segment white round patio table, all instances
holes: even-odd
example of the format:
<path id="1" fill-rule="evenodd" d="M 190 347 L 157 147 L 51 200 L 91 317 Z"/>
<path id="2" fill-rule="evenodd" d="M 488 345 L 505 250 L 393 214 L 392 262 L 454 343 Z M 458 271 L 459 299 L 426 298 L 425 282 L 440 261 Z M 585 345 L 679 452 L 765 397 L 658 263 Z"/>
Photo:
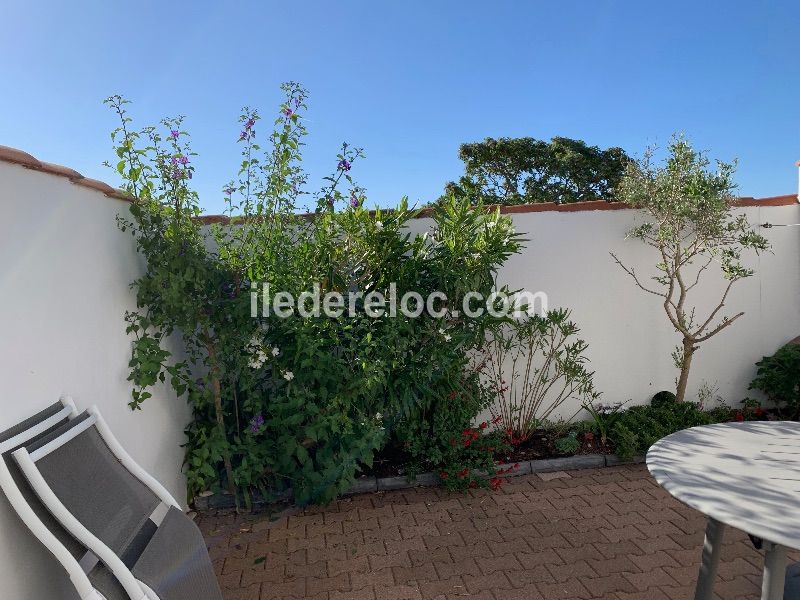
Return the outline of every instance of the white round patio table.
<path id="1" fill-rule="evenodd" d="M 708 517 L 703 551 L 695 594 L 695 600 L 711 600 L 725 526 L 729 525 L 763 540 L 765 556 L 761 598 L 765 600 L 782 600 L 786 567 L 786 548 L 800 548 L 800 422 L 766 422 L 729 423 L 695 427 L 669 435 L 650 448 L 646 460 L 649 471 L 659 484 L 675 497 Z"/>

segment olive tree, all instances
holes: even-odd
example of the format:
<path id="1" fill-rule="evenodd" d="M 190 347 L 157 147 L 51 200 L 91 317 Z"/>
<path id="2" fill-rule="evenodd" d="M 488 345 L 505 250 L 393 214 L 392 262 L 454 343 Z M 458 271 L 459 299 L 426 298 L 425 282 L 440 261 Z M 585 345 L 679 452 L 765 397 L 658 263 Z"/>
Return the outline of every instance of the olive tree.
<path id="1" fill-rule="evenodd" d="M 618 199 L 646 212 L 646 222 L 629 230 L 627 237 L 638 239 L 657 251 L 656 275 L 646 279 L 612 253 L 612 257 L 643 291 L 660 298 L 669 321 L 682 338 L 672 356 L 679 371 L 676 395 L 678 401 L 684 400 L 692 359 L 700 344 L 729 327 L 745 313 L 725 314 L 724 308 L 735 283 L 753 275 L 753 270 L 744 266 L 740 260 L 744 251 L 762 252 L 769 249 L 769 242 L 754 230 L 744 215 L 735 211 L 733 176 L 736 164 L 716 161 L 714 170 L 704 154 L 695 150 L 684 137 L 674 136 L 668 148 L 668 155 L 663 163 L 656 164 L 652 149 L 648 150 L 642 159 L 629 164 L 617 190 Z M 697 301 L 695 291 L 703 276 L 709 269 L 721 272 L 724 283 L 715 299 L 707 304 Z"/>

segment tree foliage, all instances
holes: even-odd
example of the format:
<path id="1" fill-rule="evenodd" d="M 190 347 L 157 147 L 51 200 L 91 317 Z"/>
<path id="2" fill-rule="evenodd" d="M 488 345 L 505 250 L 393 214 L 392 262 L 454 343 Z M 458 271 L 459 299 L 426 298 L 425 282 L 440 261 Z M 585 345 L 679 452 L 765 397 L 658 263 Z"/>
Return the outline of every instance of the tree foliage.
<path id="1" fill-rule="evenodd" d="M 626 266 L 612 253 L 614 259 L 642 290 L 660 298 L 669 321 L 681 337 L 681 343 L 672 355 L 679 371 L 676 395 L 679 402 L 684 400 L 692 358 L 699 345 L 731 325 L 745 313 L 727 315 L 722 312 L 734 283 L 753 275 L 753 271 L 741 262 L 743 251 L 758 252 L 769 250 L 769 242 L 751 227 L 744 214 L 736 213 L 733 195 L 735 164 L 716 161 L 716 169 L 710 169 L 710 162 L 703 153 L 696 151 L 686 139 L 676 135 L 670 143 L 668 156 L 663 165 L 655 164 L 653 150 L 648 150 L 641 161 L 630 163 L 618 189 L 618 199 L 646 212 L 646 222 L 628 231 L 628 237 L 640 240 L 657 251 L 656 275 L 644 280 L 631 266 Z M 726 282 L 716 300 L 705 307 L 695 303 L 696 290 L 704 273 L 713 267 L 717 268 Z"/>
<path id="2" fill-rule="evenodd" d="M 459 150 L 459 158 L 464 162 L 465 172 L 458 182 L 448 183 L 446 190 L 457 195 L 478 198 L 488 204 L 511 205 L 546 202 L 569 203 L 601 199 L 611 200 L 615 198 L 615 189 L 622 177 L 630 159 L 622 148 L 614 147 L 603 150 L 596 146 L 588 146 L 585 141 L 555 136 L 550 142 L 525 137 L 521 138 L 488 138 L 481 142 L 462 144 Z"/>

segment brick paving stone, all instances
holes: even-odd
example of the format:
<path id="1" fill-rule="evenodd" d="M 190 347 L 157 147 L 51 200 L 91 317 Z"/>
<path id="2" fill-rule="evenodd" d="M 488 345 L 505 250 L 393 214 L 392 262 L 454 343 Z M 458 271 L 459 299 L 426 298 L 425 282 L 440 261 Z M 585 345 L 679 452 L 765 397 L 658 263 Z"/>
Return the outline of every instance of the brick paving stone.
<path id="1" fill-rule="evenodd" d="M 374 587 L 377 589 L 381 587 L 388 587 L 394 585 L 394 578 L 391 568 L 387 567 L 386 568 L 373 570 L 367 573 L 352 573 L 350 578 L 352 590 L 357 590 Z"/>
<path id="2" fill-rule="evenodd" d="M 548 570 L 547 565 L 539 565 L 529 569 L 507 573 L 512 586 L 516 588 L 523 587 L 532 583 L 537 584 L 550 583 L 555 584 L 557 582 L 550 571 Z"/>
<path id="3" fill-rule="evenodd" d="M 395 583 L 400 584 L 409 585 L 417 583 L 434 581 L 438 580 L 438 574 L 433 564 L 423 564 L 423 565 L 408 567 L 393 567 L 392 570 Z"/>
<path id="4" fill-rule="evenodd" d="M 461 577 L 456 576 L 446 579 L 442 579 L 432 582 L 426 582 L 419 585 L 419 590 L 421 597 L 427 600 L 439 597 L 440 596 L 467 595 L 468 593 Z"/>
<path id="5" fill-rule="evenodd" d="M 557 600 L 562 599 L 564 600 L 577 598 L 584 599 L 592 598 L 590 592 L 586 589 L 581 581 L 577 579 L 572 579 L 564 583 L 548 584 L 541 584 L 537 586 L 542 596 L 549 600 Z"/>
<path id="6" fill-rule="evenodd" d="M 555 471 L 557 472 L 543 473 L 538 473 L 537 476 L 542 480 L 546 482 L 552 481 L 556 479 L 570 478 L 570 475 L 565 472 L 561 471 Z"/>
<path id="7" fill-rule="evenodd" d="M 496 600 L 545 600 L 537 588 L 535 583 L 529 583 L 523 587 L 515 589 L 504 589 L 494 591 L 494 596 Z"/>
<path id="8" fill-rule="evenodd" d="M 485 590 L 508 589 L 513 587 L 509 579 L 505 573 L 496 571 L 490 574 L 477 576 L 466 575 L 462 577 L 468 592 L 472 594 Z"/>
<path id="9" fill-rule="evenodd" d="M 618 573 L 604 576 L 588 578 L 583 580 L 584 585 L 594 598 L 605 598 L 613 594 L 620 592 L 634 592 L 636 591 L 632 584 L 622 575 Z"/>
<path id="10" fill-rule="evenodd" d="M 434 566 L 437 572 L 439 578 L 444 579 L 468 575 L 474 576 L 478 576 L 483 573 L 474 558 L 466 558 L 452 562 L 435 562 Z"/>
<path id="11" fill-rule="evenodd" d="M 618 600 L 689 600 L 694 594 L 706 518 L 669 496 L 654 482 L 643 465 L 622 465 L 609 468 L 534 474 L 511 478 L 500 491 L 476 490 L 461 495 L 432 487 L 372 493 L 340 499 L 327 507 L 290 508 L 274 516 L 238 515 L 230 511 L 199 515 L 198 524 L 205 537 L 225 600 L 528 600 L 589 599 Z M 744 533 L 728 528 L 714 594 L 720 600 L 758 597 L 764 553 L 754 549 Z M 800 560 L 800 553 L 790 553 L 790 560 Z"/>

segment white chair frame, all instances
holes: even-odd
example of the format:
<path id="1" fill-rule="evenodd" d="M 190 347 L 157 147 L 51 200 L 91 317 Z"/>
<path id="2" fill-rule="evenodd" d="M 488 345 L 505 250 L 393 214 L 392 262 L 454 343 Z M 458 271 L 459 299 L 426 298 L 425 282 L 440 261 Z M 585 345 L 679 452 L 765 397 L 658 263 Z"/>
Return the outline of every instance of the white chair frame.
<path id="1" fill-rule="evenodd" d="M 113 574 L 132 600 L 160 600 L 153 590 L 136 578 L 117 555 L 72 515 L 58 498 L 44 479 L 36 465 L 37 460 L 58 448 L 90 427 L 95 426 L 104 442 L 125 468 L 155 494 L 166 507 L 182 508 L 163 486 L 136 463 L 124 449 L 112 433 L 96 406 L 87 410 L 90 416 L 78 425 L 31 453 L 23 447 L 11 453 L 34 491 L 47 509 L 69 533 L 100 560 Z M 93 587 L 83 567 L 39 519 L 24 498 L 13 479 L 4 461 L 0 460 L 0 485 L 17 513 L 40 542 L 52 553 L 65 569 L 82 600 L 105 600 L 104 596 Z M 0 444 L 0 454 L 22 444 L 66 418 L 73 419 L 79 415 L 72 398 L 65 396 L 60 399 L 65 408 L 44 421 Z"/>

